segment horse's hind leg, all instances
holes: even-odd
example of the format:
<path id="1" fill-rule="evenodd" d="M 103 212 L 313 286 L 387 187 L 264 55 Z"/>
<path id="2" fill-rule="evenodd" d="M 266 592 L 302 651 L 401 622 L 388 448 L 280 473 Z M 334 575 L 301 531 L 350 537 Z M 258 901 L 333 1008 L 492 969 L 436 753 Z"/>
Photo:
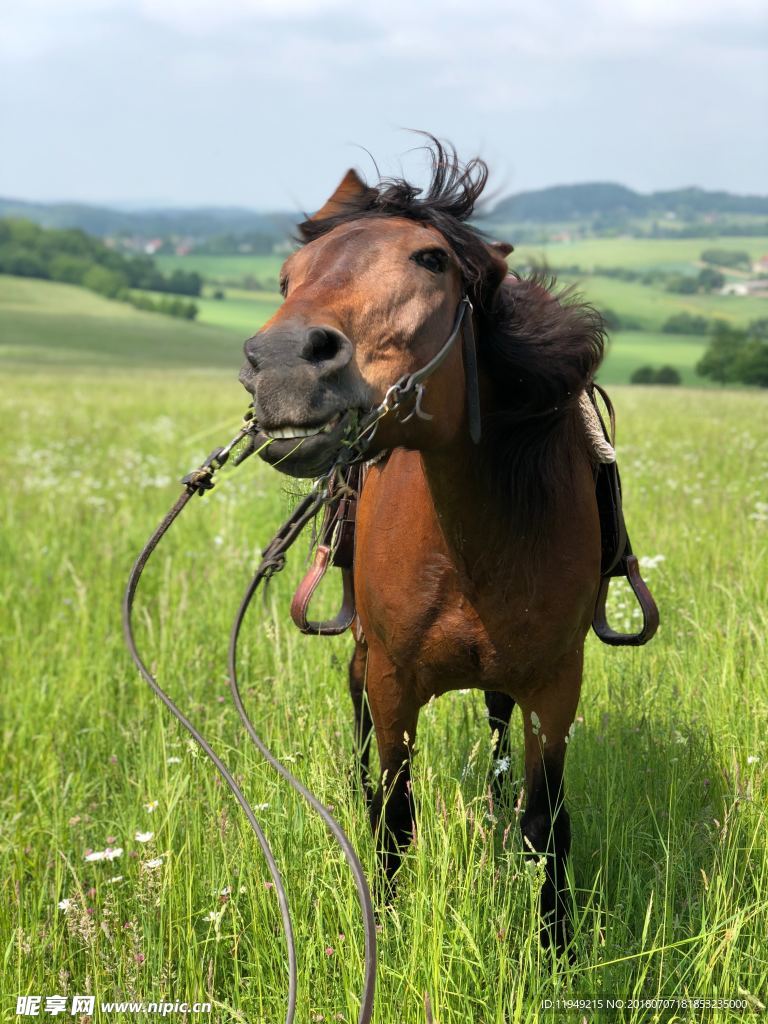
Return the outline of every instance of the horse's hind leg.
<path id="1" fill-rule="evenodd" d="M 494 742 L 493 750 L 494 762 L 491 773 L 491 781 L 493 797 L 497 803 L 502 800 L 504 792 L 504 785 L 509 776 L 510 760 L 510 745 L 509 726 L 511 715 L 515 705 L 514 699 L 506 694 L 496 691 L 486 691 L 484 695 L 488 714 L 488 720 L 492 738 Z"/>
<path id="2" fill-rule="evenodd" d="M 370 804 L 373 793 L 369 770 L 369 756 L 373 725 L 365 687 L 368 650 L 365 639 L 356 639 L 355 646 L 349 666 L 349 689 L 354 711 L 354 738 L 355 778 L 362 788 L 367 803 Z"/>
<path id="3" fill-rule="evenodd" d="M 525 741 L 526 807 L 521 823 L 523 842 L 527 856 L 546 857 L 545 878 L 541 894 L 541 941 L 544 946 L 553 945 L 559 955 L 569 943 L 566 867 L 571 842 L 570 819 L 564 804 L 563 772 L 569 730 L 577 709 L 581 679 L 582 657 L 579 651 L 558 673 L 551 683 L 540 688 L 520 702 L 524 717 Z"/>

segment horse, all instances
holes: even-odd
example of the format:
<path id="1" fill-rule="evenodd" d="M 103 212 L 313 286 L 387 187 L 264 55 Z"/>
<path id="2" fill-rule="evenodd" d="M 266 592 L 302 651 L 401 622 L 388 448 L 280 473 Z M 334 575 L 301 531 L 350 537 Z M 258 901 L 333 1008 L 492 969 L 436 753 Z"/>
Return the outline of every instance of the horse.
<path id="1" fill-rule="evenodd" d="M 488 240 L 469 220 L 488 179 L 488 166 L 478 157 L 462 165 L 453 147 L 430 137 L 431 179 L 423 190 L 401 178 L 383 178 L 371 186 L 350 169 L 322 208 L 299 225 L 299 245 L 281 267 L 281 308 L 244 345 L 246 361 L 239 377 L 253 399 L 261 459 L 294 477 L 315 477 L 327 471 L 363 415 L 381 403 L 392 384 L 441 356 L 408 415 L 383 415 L 370 444 L 357 511 L 354 575 L 358 622 L 349 678 L 361 772 L 367 777 L 370 734 L 374 730 L 381 765 L 375 792 L 368 788 L 370 818 L 385 879 L 392 880 L 413 834 L 416 813 L 409 783 L 420 709 L 436 696 L 465 687 L 483 690 L 497 763 L 505 766 L 512 710 L 521 707 L 524 729 L 526 805 L 520 821 L 524 853 L 547 860 L 540 900 L 540 941 L 561 954 L 570 942 L 566 873 L 571 837 L 563 785 L 564 760 L 580 694 L 585 638 L 591 624 L 600 582 L 601 536 L 595 493 L 595 463 L 579 407 L 604 354 L 604 326 L 598 311 L 539 272 L 522 277 L 508 270 L 509 244 Z M 458 331 L 473 344 L 445 346 Z"/>

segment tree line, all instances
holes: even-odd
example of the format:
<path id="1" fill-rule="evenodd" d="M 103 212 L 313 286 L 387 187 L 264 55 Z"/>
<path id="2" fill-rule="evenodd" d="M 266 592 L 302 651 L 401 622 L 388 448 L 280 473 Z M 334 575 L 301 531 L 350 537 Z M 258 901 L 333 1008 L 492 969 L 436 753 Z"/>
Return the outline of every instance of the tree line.
<path id="1" fill-rule="evenodd" d="M 768 317 L 752 321 L 746 329 L 737 329 L 722 319 L 714 322 L 708 347 L 696 367 L 696 372 L 721 384 L 737 383 L 768 388 Z"/>
<path id="2" fill-rule="evenodd" d="M 200 296 L 203 278 L 195 272 L 175 270 L 169 275 L 163 274 L 148 255 L 127 256 L 110 249 L 99 240 L 77 229 L 45 229 L 29 221 L 17 219 L 0 220 L 0 273 L 49 280 L 81 286 L 108 298 L 126 301 L 139 308 L 193 320 L 197 313 L 197 305 L 177 298 L 157 299 L 132 294 L 132 289 L 165 293 L 171 296 Z"/>

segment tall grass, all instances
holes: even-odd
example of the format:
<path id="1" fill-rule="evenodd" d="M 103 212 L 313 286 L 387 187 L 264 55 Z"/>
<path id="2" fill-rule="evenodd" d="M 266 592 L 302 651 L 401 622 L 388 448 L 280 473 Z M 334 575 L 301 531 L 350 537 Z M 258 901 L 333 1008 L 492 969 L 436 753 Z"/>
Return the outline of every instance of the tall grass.
<path id="1" fill-rule="evenodd" d="M 768 989 L 768 859 L 765 842 L 768 687 L 766 676 L 767 404 L 761 395 L 616 389 L 620 455 L 631 535 L 637 552 L 654 557 L 648 576 L 663 613 L 660 634 L 646 650 L 611 650 L 589 640 L 583 697 L 566 771 L 574 839 L 572 878 L 577 937 L 575 963 L 555 965 L 537 946 L 536 904 L 540 875 L 523 857 L 514 809 L 503 811 L 489 802 L 490 741 L 480 693 L 453 693 L 430 705 L 422 714 L 414 770 L 419 832 L 403 866 L 396 903 L 380 915 L 377 1024 L 424 1022 L 426 993 L 438 1024 L 594 1019 L 594 1013 L 542 1010 L 542 1000 L 671 996 L 745 998 L 756 1015 Z M 284 1015 L 286 964 L 274 889 L 247 825 L 210 766 L 142 684 L 123 649 L 118 605 L 131 561 L 179 489 L 174 481 L 235 431 L 244 400 L 228 376 L 149 371 L 109 375 L 17 375 L 3 393 L 2 651 L 4 671 L 0 930 L 3 961 L 2 1020 L 15 1020 L 16 995 L 93 993 L 100 999 L 213 1001 L 212 1021 L 278 1022 Z M 261 815 L 287 881 L 300 951 L 299 1021 L 355 1021 L 362 974 L 361 933 L 352 884 L 323 827 L 264 766 L 245 740 L 226 690 L 225 647 L 231 617 L 260 550 L 293 500 L 284 479 L 252 459 L 188 509 L 149 568 L 136 615 L 140 642 L 160 680 L 231 765 Z M 376 867 L 363 803 L 350 781 L 352 730 L 344 670 L 350 642 L 301 637 L 290 624 L 286 606 L 304 563 L 301 545 L 245 628 L 243 683 L 254 721 L 271 746 L 339 816 L 372 876 Z M 655 1014 L 639 1008 L 602 1018 L 645 1022 Z M 114 860 L 87 861 L 86 852 L 123 848 Z M 630 605 L 619 594 L 613 612 L 620 622 L 631 617 Z M 658 1019 L 701 1020 L 700 1011 L 681 1010 Z M 513 775 L 523 774 L 519 745 Z"/>

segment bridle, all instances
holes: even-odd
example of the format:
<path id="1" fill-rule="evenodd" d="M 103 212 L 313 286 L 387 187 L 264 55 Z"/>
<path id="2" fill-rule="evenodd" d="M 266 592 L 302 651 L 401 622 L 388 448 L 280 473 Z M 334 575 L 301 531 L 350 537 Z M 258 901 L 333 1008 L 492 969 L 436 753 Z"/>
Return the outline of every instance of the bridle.
<path id="1" fill-rule="evenodd" d="M 331 500 L 333 482 L 344 481 L 344 470 L 364 460 L 383 417 L 393 415 L 404 423 L 412 418 L 431 419 L 421 406 L 427 381 L 446 360 L 456 342 L 462 335 L 469 433 L 476 443 L 480 438 L 479 392 L 471 300 L 464 294 L 458 304 L 451 332 L 434 357 L 419 370 L 405 375 L 388 388 L 381 402 L 361 418 L 355 438 L 344 441 L 331 470 L 313 482 L 313 486 L 268 544 L 241 601 L 231 629 L 228 650 L 229 685 L 233 702 L 248 734 L 263 757 L 321 817 L 344 854 L 353 877 L 362 914 L 365 939 L 365 970 L 358 1024 L 369 1024 L 372 1016 L 376 975 L 376 927 L 370 892 L 361 863 L 348 837 L 329 810 L 271 753 L 257 733 L 242 702 L 237 673 L 237 646 L 244 617 L 259 586 L 285 567 L 287 553 L 307 523 Z M 229 443 L 214 450 L 199 468 L 183 478 L 184 489 L 144 546 L 131 571 L 122 603 L 122 619 L 126 645 L 140 673 L 158 698 L 208 756 L 242 808 L 261 847 L 276 890 L 288 952 L 289 984 L 286 1024 L 293 1024 L 296 1009 L 297 961 L 290 909 L 282 878 L 269 843 L 248 800 L 230 771 L 198 730 L 159 685 L 139 653 L 134 636 L 132 616 L 136 593 L 142 573 L 161 539 L 195 494 L 203 495 L 214 487 L 214 474 L 228 462 L 234 451 L 233 465 L 238 465 L 257 450 L 255 413 L 250 409 L 240 430 Z"/>

